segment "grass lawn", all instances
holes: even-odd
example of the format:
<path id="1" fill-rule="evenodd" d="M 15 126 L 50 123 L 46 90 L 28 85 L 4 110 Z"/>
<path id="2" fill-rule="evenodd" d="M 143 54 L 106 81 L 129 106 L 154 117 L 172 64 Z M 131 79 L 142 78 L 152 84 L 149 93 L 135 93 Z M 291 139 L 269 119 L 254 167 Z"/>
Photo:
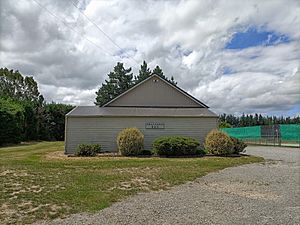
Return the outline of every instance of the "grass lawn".
<path id="1" fill-rule="evenodd" d="M 132 194 L 143 191 L 156 190 L 163 190 L 182 183 L 193 180 L 210 172 L 237 165 L 262 161 L 262 158 L 254 157 L 225 158 L 217 157 L 191 158 L 134 158 L 110 157 L 82 158 L 64 157 L 62 153 L 64 148 L 64 142 L 40 142 L 20 146 L 0 148 L 0 222 L 5 224 L 28 223 L 43 219 L 62 217 L 72 213 L 83 212 L 91 212 L 102 209 Z"/>

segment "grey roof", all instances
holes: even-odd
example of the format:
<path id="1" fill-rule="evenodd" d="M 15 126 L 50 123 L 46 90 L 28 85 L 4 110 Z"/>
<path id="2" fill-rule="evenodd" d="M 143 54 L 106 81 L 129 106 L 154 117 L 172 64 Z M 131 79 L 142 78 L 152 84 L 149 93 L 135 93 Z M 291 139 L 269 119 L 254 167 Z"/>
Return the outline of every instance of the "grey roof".
<path id="1" fill-rule="evenodd" d="M 66 115 L 69 117 L 117 117 L 121 116 L 130 117 L 184 117 L 216 117 L 218 116 L 207 108 L 153 108 L 131 107 L 110 107 L 88 106 L 78 106 Z"/>

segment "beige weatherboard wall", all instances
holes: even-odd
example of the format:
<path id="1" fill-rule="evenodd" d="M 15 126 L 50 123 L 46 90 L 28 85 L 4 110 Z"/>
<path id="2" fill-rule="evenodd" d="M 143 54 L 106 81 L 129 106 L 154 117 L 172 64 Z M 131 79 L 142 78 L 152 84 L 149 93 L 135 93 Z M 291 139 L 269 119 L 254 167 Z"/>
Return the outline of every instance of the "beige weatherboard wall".
<path id="1" fill-rule="evenodd" d="M 205 137 L 209 131 L 217 127 L 217 115 L 209 110 L 207 106 L 181 89 L 173 85 L 156 75 L 154 75 L 149 78 L 114 99 L 102 107 L 96 106 L 79 106 L 66 115 L 65 146 L 65 154 L 74 154 L 78 144 L 87 143 L 96 143 L 102 146 L 103 151 L 112 152 L 117 152 L 116 138 L 119 132 L 123 129 L 129 127 L 137 127 L 144 135 L 144 141 L 145 149 L 151 149 L 153 140 L 161 136 L 166 136 L 179 135 L 192 137 L 203 143 Z"/>

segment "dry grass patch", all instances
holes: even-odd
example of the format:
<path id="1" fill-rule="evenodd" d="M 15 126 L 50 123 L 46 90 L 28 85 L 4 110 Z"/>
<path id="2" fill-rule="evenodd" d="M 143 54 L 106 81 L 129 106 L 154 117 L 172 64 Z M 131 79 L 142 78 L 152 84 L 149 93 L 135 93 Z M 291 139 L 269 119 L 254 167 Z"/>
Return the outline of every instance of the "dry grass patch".
<path id="1" fill-rule="evenodd" d="M 206 187 L 215 191 L 220 192 L 227 194 L 235 195 L 251 199 L 259 199 L 272 200 L 276 200 L 280 197 L 275 193 L 274 193 L 264 190 L 260 190 L 260 189 L 257 184 L 253 183 L 245 182 L 247 183 L 237 181 L 235 182 L 225 181 L 221 181 L 219 182 L 215 182 L 206 184 Z"/>

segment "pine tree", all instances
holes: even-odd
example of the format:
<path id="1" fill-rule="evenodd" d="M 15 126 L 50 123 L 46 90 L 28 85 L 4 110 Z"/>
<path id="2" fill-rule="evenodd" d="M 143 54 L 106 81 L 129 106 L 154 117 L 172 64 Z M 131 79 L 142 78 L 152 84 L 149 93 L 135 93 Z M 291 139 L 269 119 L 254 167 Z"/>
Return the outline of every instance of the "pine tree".
<path id="1" fill-rule="evenodd" d="M 259 116 L 258 122 L 259 120 L 258 125 L 264 125 L 264 119 L 260 113 Z"/>
<path id="2" fill-rule="evenodd" d="M 246 121 L 245 123 L 246 118 L 244 114 L 244 112 L 240 118 L 239 125 L 241 127 L 247 126 L 246 125 Z"/>
<path id="3" fill-rule="evenodd" d="M 138 76 L 135 77 L 135 83 L 138 83 L 146 79 L 152 75 L 151 71 L 148 67 L 146 62 L 144 60 L 143 63 L 140 68 Z"/>
<path id="4" fill-rule="evenodd" d="M 173 76 L 171 76 L 170 82 L 176 86 L 177 84 L 177 82 L 175 81 Z"/>
<path id="5" fill-rule="evenodd" d="M 255 113 L 254 122 L 253 124 L 256 125 L 260 124 L 259 123 L 259 118 L 257 113 Z"/>
<path id="6" fill-rule="evenodd" d="M 157 65 L 154 69 L 152 73 L 153 74 L 155 74 L 163 78 L 164 79 L 166 79 L 166 77 L 165 77 L 163 72 L 161 68 Z"/>
<path id="7" fill-rule="evenodd" d="M 96 93 L 96 100 L 95 104 L 101 106 L 102 106 L 114 98 L 127 90 L 133 86 L 133 75 L 131 72 L 131 68 L 125 69 L 123 63 L 118 62 L 116 66 L 114 67 L 113 71 L 108 74 L 109 79 L 105 81 Z"/>
<path id="8" fill-rule="evenodd" d="M 154 69 L 152 73 L 153 74 L 155 74 L 166 80 L 176 86 L 177 84 L 177 83 L 172 75 L 171 79 L 168 79 L 164 74 L 161 68 L 157 65 Z"/>

